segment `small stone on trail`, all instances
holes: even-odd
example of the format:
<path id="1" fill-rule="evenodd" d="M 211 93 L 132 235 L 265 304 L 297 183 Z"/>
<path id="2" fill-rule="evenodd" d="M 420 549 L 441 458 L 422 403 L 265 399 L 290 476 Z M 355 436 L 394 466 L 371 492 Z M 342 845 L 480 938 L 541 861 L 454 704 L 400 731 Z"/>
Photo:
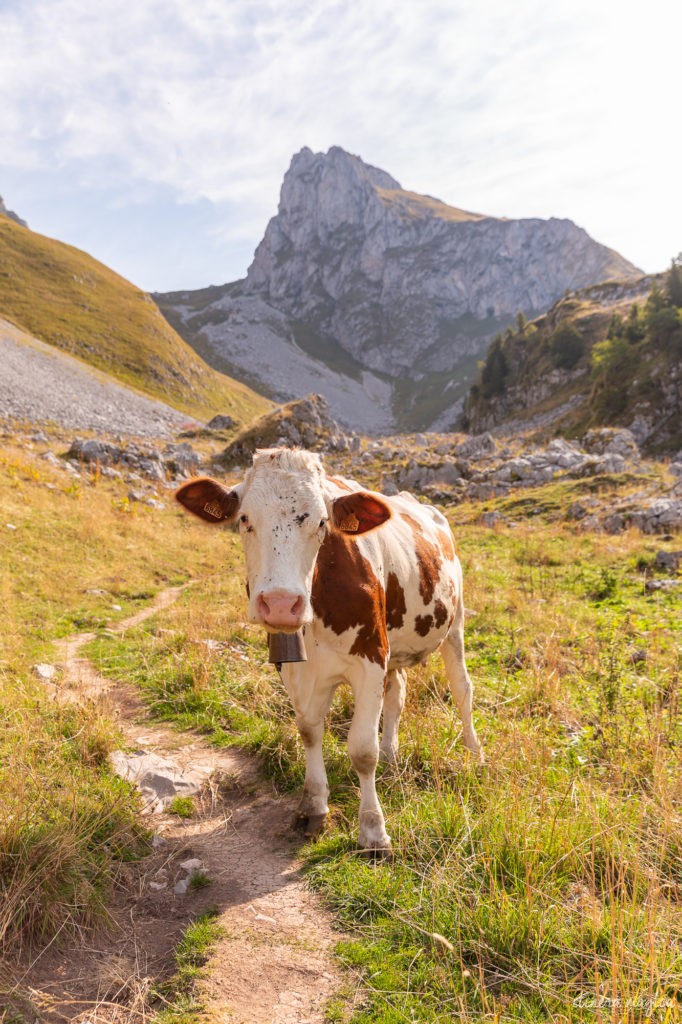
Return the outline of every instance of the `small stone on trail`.
<path id="1" fill-rule="evenodd" d="M 33 666 L 33 672 L 36 677 L 45 681 L 49 681 L 55 678 L 57 670 L 55 666 L 47 663 L 40 663 Z"/>
<path id="2" fill-rule="evenodd" d="M 180 868 L 184 871 L 191 873 L 202 870 L 204 866 L 203 862 L 198 858 L 191 858 L 180 863 Z"/>
<path id="3" fill-rule="evenodd" d="M 262 921 L 271 924 L 277 924 L 276 919 L 270 916 L 260 913 L 256 910 L 252 904 L 247 906 L 247 910 L 251 911 L 254 915 L 254 920 Z"/>
<path id="4" fill-rule="evenodd" d="M 110 762 L 115 772 L 121 777 L 137 785 L 145 800 L 145 811 L 153 813 L 163 812 L 176 795 L 191 796 L 198 793 L 212 769 L 210 765 L 205 766 L 195 764 L 190 767 L 182 768 L 168 758 L 148 751 L 141 750 L 131 753 L 115 750 L 110 756 Z"/>
<path id="5" fill-rule="evenodd" d="M 149 884 L 149 888 L 154 891 L 159 891 L 163 890 L 167 888 L 167 882 L 158 882 L 151 881 Z"/>
<path id="6" fill-rule="evenodd" d="M 189 878 L 185 878 L 179 880 L 175 885 L 173 890 L 175 894 L 180 895 L 185 894 L 189 887 L 190 882 Z"/>

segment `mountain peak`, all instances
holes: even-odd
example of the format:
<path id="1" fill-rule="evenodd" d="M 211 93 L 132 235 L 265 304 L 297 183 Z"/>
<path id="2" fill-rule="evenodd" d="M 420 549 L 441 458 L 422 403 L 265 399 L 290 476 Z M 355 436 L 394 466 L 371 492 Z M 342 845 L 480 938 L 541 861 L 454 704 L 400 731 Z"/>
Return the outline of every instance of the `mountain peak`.
<path id="1" fill-rule="evenodd" d="M 283 180 L 277 214 L 270 220 L 244 281 L 226 287 L 212 309 L 196 315 L 207 342 L 242 367 L 252 380 L 276 380 L 278 397 L 291 398 L 311 389 L 326 394 L 335 417 L 358 428 L 383 429 L 389 424 L 421 428 L 454 416 L 454 409 L 491 338 L 510 323 L 521 309 L 529 317 L 548 309 L 565 291 L 606 280 L 639 276 L 637 269 L 568 220 L 504 219 L 458 209 L 434 197 L 407 191 L 389 173 L 334 145 L 324 154 L 305 147 L 295 154 Z"/>
<path id="2" fill-rule="evenodd" d="M 334 145 L 325 153 L 315 153 L 308 147 L 304 147 L 293 157 L 283 183 L 283 189 L 288 176 L 310 175 L 322 178 L 326 176 L 334 176 L 348 185 L 352 182 L 385 188 L 401 188 L 400 184 L 393 177 L 383 170 L 365 162 L 361 157 L 348 152 L 341 147 Z"/>

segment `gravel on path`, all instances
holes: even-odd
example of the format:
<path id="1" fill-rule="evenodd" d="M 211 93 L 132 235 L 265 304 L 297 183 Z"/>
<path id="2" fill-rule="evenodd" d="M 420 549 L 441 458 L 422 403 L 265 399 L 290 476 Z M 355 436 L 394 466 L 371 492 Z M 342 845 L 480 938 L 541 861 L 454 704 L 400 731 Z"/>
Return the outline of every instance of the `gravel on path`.
<path id="1" fill-rule="evenodd" d="M 75 358 L 32 337 L 6 321 L 0 319 L 0 419 L 29 421 L 35 423 L 53 422 L 67 428 L 154 438 L 167 438 L 198 424 L 191 417 L 161 402 L 145 397 Z"/>

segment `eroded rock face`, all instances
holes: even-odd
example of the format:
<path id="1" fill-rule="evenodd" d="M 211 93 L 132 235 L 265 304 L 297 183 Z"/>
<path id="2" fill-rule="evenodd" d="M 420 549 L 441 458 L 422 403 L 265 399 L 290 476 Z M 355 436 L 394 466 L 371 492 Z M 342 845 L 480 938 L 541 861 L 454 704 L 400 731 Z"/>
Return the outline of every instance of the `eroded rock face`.
<path id="1" fill-rule="evenodd" d="M 283 181 L 278 212 L 269 223 L 245 280 L 218 290 L 200 303 L 191 292 L 157 297 L 162 307 L 182 317 L 188 340 L 199 329 L 213 351 L 280 398 L 295 397 L 311 389 L 326 395 L 335 418 L 360 430 L 385 431 L 399 422 L 428 374 L 443 374 L 442 381 L 429 381 L 436 394 L 422 417 L 426 427 L 459 405 L 452 381 L 461 384 L 494 333 L 522 310 L 529 315 L 546 309 L 567 290 L 615 277 L 632 278 L 640 273 L 618 254 L 600 245 L 569 220 L 506 220 L 458 210 L 435 199 L 403 190 L 395 178 L 334 146 L 324 155 L 305 148 L 295 155 Z"/>
<path id="2" fill-rule="evenodd" d="M 246 295 L 259 295 L 297 320 L 313 322 L 365 366 L 399 376 L 419 365 L 420 370 L 450 370 L 455 358 L 481 349 L 480 340 L 459 321 L 467 316 L 479 321 L 513 317 L 519 309 L 530 312 L 547 309 L 565 290 L 636 271 L 631 264 L 599 244 L 569 220 L 506 220 L 469 213 L 403 190 L 395 179 L 335 146 L 326 154 L 314 154 L 307 148 L 295 155 L 283 182 L 278 213 L 269 223 L 243 286 Z"/>

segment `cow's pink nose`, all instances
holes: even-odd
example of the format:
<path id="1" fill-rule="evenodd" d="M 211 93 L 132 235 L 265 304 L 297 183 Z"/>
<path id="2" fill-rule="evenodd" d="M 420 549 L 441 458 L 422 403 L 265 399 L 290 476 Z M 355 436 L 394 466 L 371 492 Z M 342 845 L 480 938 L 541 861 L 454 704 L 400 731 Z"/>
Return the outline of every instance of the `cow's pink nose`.
<path id="1" fill-rule="evenodd" d="M 303 596 L 279 590 L 259 595 L 257 603 L 258 612 L 264 623 L 274 627 L 283 627 L 294 628 L 300 625 L 304 607 Z"/>

